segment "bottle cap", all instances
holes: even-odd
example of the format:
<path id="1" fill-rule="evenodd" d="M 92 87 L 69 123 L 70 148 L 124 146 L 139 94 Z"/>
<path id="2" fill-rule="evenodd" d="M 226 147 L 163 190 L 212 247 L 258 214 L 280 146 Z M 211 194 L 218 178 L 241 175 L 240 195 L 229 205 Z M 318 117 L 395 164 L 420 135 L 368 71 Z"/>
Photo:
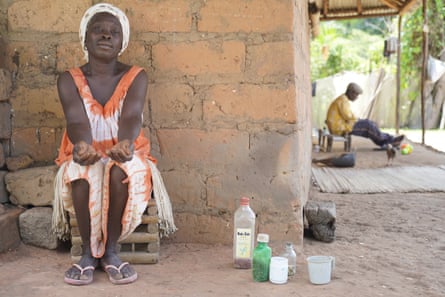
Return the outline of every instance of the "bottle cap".
<path id="1" fill-rule="evenodd" d="M 242 197 L 240 201 L 240 204 L 243 205 L 249 205 L 249 203 L 250 199 L 247 197 Z"/>
<path id="2" fill-rule="evenodd" d="M 259 233 L 257 237 L 257 241 L 259 242 L 263 242 L 268 243 L 269 241 L 269 235 L 264 233 Z"/>

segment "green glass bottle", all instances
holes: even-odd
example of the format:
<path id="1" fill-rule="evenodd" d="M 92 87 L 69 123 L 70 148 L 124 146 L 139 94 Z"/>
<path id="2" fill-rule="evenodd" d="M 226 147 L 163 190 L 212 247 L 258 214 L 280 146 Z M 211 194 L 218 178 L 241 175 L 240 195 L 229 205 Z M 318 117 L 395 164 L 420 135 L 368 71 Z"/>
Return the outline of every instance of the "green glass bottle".
<path id="1" fill-rule="evenodd" d="M 269 277 L 270 259 L 271 261 L 272 251 L 268 245 L 269 239 L 269 234 L 260 233 L 257 237 L 257 245 L 253 252 L 253 270 L 252 268 L 253 280 L 256 282 L 263 282 L 268 281 Z"/>

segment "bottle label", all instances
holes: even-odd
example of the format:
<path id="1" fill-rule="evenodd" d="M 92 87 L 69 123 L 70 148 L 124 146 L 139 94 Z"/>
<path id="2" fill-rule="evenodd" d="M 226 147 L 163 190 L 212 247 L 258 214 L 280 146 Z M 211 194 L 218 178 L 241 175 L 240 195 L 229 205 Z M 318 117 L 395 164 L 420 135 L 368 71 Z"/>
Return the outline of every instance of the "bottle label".
<path id="1" fill-rule="evenodd" d="M 236 258 L 251 258 L 252 230 L 248 228 L 237 228 L 236 231 Z"/>

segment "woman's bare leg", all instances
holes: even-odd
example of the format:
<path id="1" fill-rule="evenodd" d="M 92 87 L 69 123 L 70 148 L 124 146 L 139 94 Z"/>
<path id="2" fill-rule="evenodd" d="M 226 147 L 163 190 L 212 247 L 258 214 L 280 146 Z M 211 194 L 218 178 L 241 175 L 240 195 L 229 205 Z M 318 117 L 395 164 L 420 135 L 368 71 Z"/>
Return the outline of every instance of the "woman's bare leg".
<path id="1" fill-rule="evenodd" d="M 102 259 L 102 266 L 111 265 L 119 268 L 122 262 L 117 253 L 117 242 L 122 231 L 122 218 L 128 198 L 128 184 L 122 181 L 128 177 L 123 170 L 116 166 L 113 166 L 110 170 L 110 183 L 109 187 L 110 199 L 107 230 L 108 228 L 108 235 L 106 245 L 105 253 Z M 127 265 L 122 268 L 120 272 L 114 269 L 108 269 L 107 272 L 117 279 L 124 279 L 135 275 L 135 272 L 131 266 Z"/>
<path id="2" fill-rule="evenodd" d="M 82 179 L 71 182 L 72 192 L 72 198 L 78 226 L 82 243 L 82 255 L 78 265 L 83 268 L 90 266 L 97 267 L 98 263 L 98 260 L 92 256 L 90 244 L 90 232 L 91 234 L 90 225 L 89 198 L 89 185 L 87 181 Z M 65 272 L 65 276 L 71 279 L 79 279 L 81 275 L 79 269 L 73 266 Z M 92 270 L 84 272 L 86 274 L 93 274 Z"/>

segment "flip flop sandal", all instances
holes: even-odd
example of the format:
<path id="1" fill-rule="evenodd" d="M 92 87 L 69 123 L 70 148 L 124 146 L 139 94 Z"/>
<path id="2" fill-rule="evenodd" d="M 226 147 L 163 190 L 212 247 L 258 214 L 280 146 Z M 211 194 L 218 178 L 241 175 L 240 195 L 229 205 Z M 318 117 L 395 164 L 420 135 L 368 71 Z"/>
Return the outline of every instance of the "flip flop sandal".
<path id="1" fill-rule="evenodd" d="M 71 285 L 87 285 L 93 282 L 93 274 L 92 274 L 89 276 L 85 275 L 84 273 L 89 270 L 95 271 L 95 267 L 91 266 L 87 266 L 83 268 L 79 265 L 77 264 L 73 264 L 73 268 L 74 267 L 80 271 L 80 275 L 79 279 L 75 279 L 65 276 L 64 279 L 65 282 Z"/>
<path id="2" fill-rule="evenodd" d="M 104 270 L 108 275 L 110 282 L 114 284 L 128 284 L 134 282 L 137 278 L 137 274 L 136 272 L 132 275 L 126 278 L 123 278 L 121 271 L 124 267 L 129 265 L 129 263 L 127 262 L 123 262 L 118 268 L 114 265 L 107 265 L 103 268 Z M 109 270 L 113 270 L 117 272 L 118 273 L 113 273 Z"/>

